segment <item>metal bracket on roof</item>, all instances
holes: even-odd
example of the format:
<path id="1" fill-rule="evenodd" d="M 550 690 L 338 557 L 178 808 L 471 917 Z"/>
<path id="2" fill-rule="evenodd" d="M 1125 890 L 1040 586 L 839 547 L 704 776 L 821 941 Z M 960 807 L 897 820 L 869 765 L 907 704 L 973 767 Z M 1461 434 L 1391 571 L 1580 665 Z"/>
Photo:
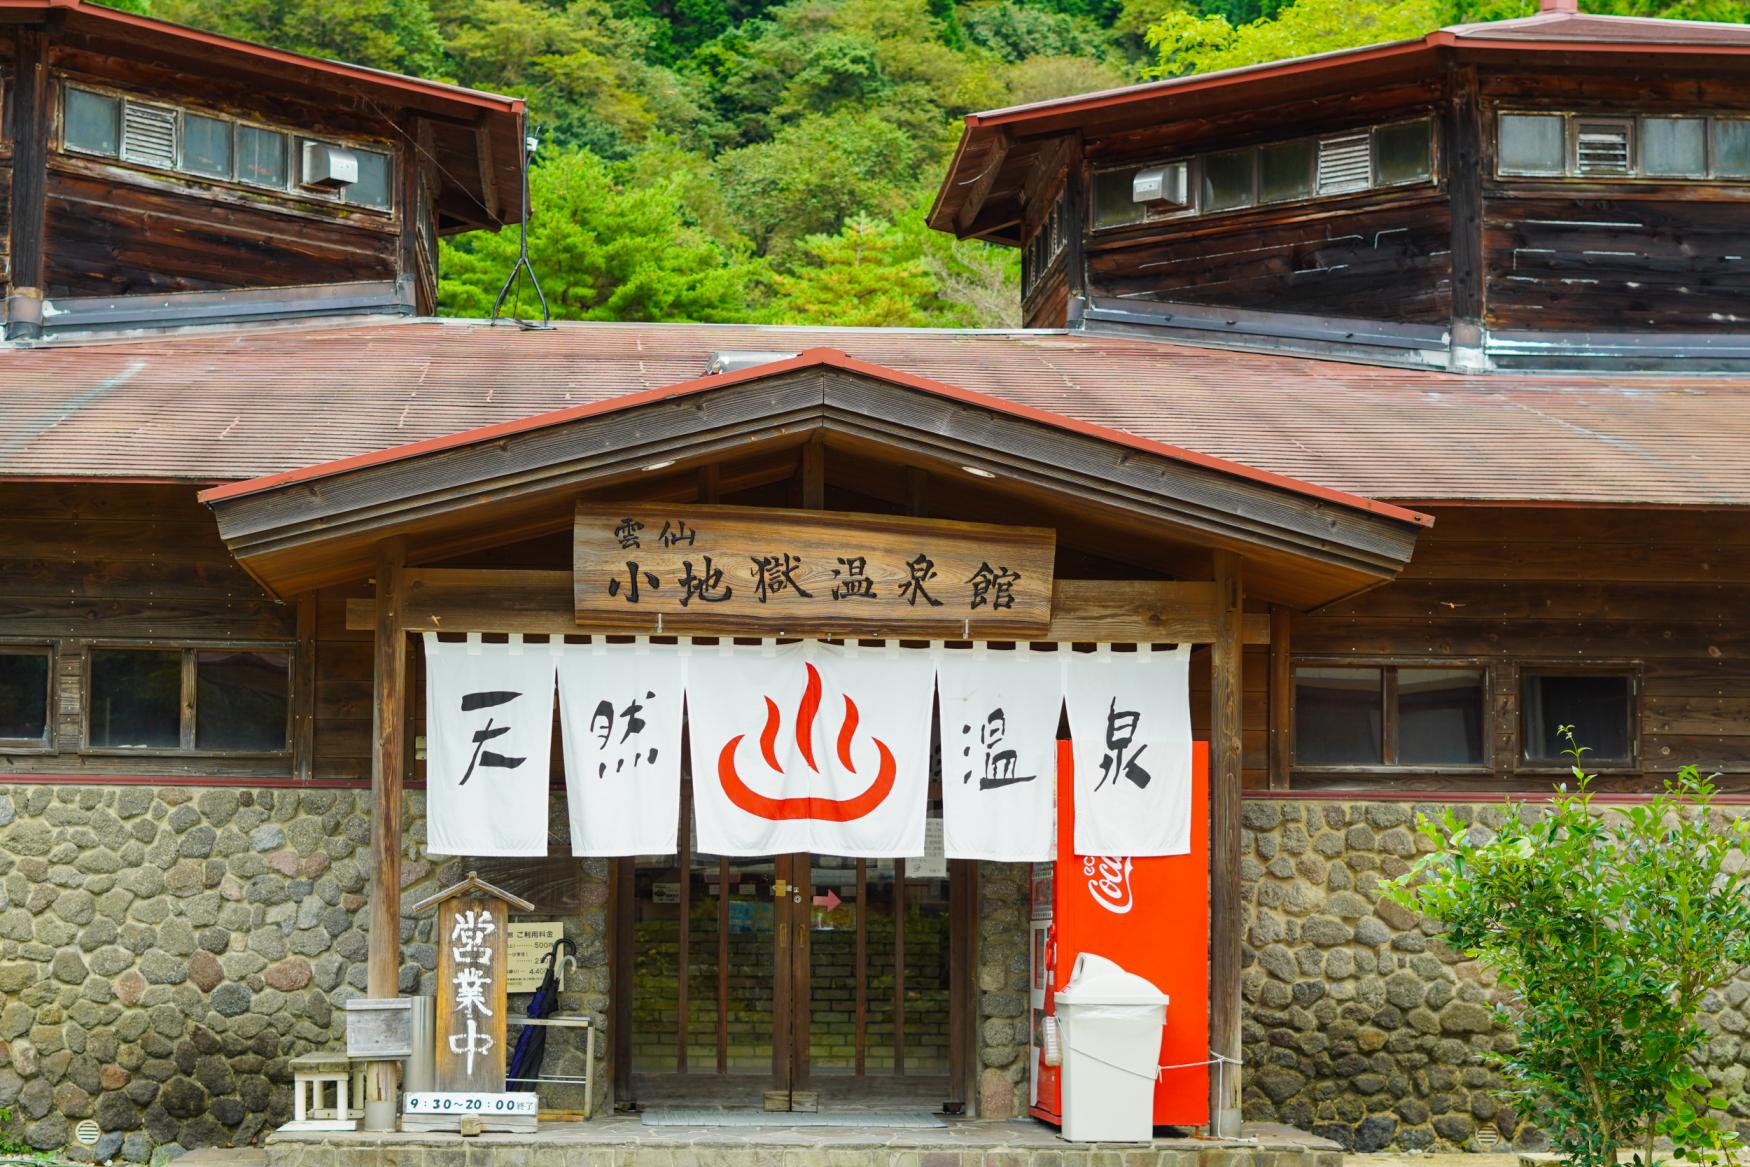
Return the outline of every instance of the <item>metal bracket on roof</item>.
<path id="1" fill-rule="evenodd" d="M 519 255 L 495 299 L 490 322 L 496 325 L 506 299 L 522 273 L 526 272 L 530 283 L 540 303 L 542 320 L 538 323 L 515 316 L 510 318 L 523 329 L 550 329 L 552 325 L 550 309 L 530 260 L 528 242 L 528 226 L 531 210 L 531 201 L 529 177 L 530 162 L 538 148 L 539 140 L 535 135 L 524 135 L 525 150 L 521 160 L 522 186 L 522 214 L 519 226 Z"/>

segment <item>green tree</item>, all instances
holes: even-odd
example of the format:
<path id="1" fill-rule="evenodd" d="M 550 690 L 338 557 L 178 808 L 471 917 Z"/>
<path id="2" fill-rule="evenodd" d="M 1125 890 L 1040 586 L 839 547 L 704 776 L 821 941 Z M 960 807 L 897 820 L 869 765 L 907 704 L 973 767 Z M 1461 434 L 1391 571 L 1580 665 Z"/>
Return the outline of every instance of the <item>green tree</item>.
<path id="1" fill-rule="evenodd" d="M 1421 820 L 1432 851 L 1384 891 L 1388 897 L 1444 926 L 1444 941 L 1494 973 L 1516 1033 L 1513 1049 L 1493 1056 L 1509 1078 L 1515 1103 L 1527 1107 L 1575 1167 L 1616 1167 L 1620 1149 L 1637 1148 L 1640 1167 L 1654 1167 L 1656 1138 L 1669 1138 L 1679 1159 L 1715 1161 L 1737 1148 L 1737 1136 L 1713 1114 L 1725 1104 L 1696 1065 L 1710 1038 L 1700 1021 L 1704 998 L 1730 981 L 1750 958 L 1750 820 L 1714 815 L 1714 782 L 1689 765 L 1647 804 L 1608 811 L 1594 805 L 1590 778 L 1580 766 L 1583 751 L 1573 748 L 1575 788 L 1562 787 L 1543 814 L 1512 803 L 1492 838 L 1470 828 L 1449 810 L 1439 824 Z"/>
<path id="2" fill-rule="evenodd" d="M 635 187 L 625 184 L 623 171 L 582 150 L 562 152 L 543 161 L 530 175 L 534 212 L 529 231 L 529 249 L 534 268 L 555 317 L 564 319 L 718 321 L 744 319 L 755 311 L 767 288 L 768 272 L 764 264 L 712 237 L 693 220 L 677 185 L 651 179 Z M 439 309 L 446 314 L 479 317 L 490 315 L 495 296 L 516 259 L 518 244 L 515 228 L 495 233 L 473 232 L 443 246 Z M 513 310 L 525 316 L 537 311 L 532 292 L 524 287 Z"/>
<path id="3" fill-rule="evenodd" d="M 1439 25 L 1438 0 L 1293 0 L 1272 18 L 1264 18 L 1236 27 L 1221 15 L 1197 15 L 1184 10 L 1171 11 L 1147 30 L 1146 41 L 1157 52 L 1157 62 L 1147 73 L 1156 77 L 1174 77 L 1420 36 Z"/>
<path id="4" fill-rule="evenodd" d="M 152 0 L 151 11 L 156 17 L 212 30 L 306 54 L 440 79 L 448 76 L 441 35 L 428 0 Z"/>
<path id="5" fill-rule="evenodd" d="M 880 114 L 841 112 L 808 118 L 780 130 L 773 140 L 727 152 L 718 161 L 725 197 L 739 227 L 763 254 L 777 253 L 805 236 L 832 232 L 847 219 L 860 214 L 891 215 L 906 203 L 905 189 L 913 182 L 923 153 L 916 142 Z"/>
<path id="6" fill-rule="evenodd" d="M 905 239 L 887 223 L 861 215 L 849 219 L 837 233 L 811 235 L 799 243 L 805 258 L 793 273 L 775 276 L 777 298 L 771 318 L 780 323 L 856 326 L 925 326 L 932 322 L 926 306 L 935 299 L 936 287 L 921 256 L 904 257 Z"/>

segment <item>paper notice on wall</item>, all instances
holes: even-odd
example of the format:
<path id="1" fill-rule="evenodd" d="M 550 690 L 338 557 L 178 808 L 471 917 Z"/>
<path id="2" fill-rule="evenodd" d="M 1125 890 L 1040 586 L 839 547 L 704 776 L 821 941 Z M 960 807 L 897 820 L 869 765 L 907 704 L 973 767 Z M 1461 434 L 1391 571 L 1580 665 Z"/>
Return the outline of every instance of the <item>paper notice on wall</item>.
<path id="1" fill-rule="evenodd" d="M 563 937 L 563 924 L 559 921 L 539 922 L 512 922 L 507 925 L 506 946 L 507 971 L 506 976 L 507 991 L 512 993 L 531 992 L 538 990 L 546 971 L 546 957 L 551 953 L 553 944 Z M 562 987 L 562 968 L 559 972 Z"/>
<path id="2" fill-rule="evenodd" d="M 944 879 L 948 877 L 948 865 L 945 851 L 944 822 L 940 816 L 931 816 L 926 819 L 924 829 L 924 852 L 921 857 L 907 858 L 906 863 L 906 875 L 908 879 Z"/>

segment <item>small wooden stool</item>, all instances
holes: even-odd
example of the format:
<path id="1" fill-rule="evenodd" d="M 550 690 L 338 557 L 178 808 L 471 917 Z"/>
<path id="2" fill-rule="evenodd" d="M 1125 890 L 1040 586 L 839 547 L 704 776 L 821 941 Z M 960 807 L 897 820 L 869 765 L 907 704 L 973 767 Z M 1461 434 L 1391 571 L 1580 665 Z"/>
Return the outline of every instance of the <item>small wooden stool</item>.
<path id="1" fill-rule="evenodd" d="M 293 1073 L 294 1118 L 281 1129 L 291 1131 L 350 1131 L 356 1129 L 359 1112 L 354 1103 L 362 1104 L 363 1066 L 354 1064 L 344 1053 L 310 1053 L 291 1058 L 288 1063 Z M 328 1101 L 332 1090 L 332 1104 Z"/>

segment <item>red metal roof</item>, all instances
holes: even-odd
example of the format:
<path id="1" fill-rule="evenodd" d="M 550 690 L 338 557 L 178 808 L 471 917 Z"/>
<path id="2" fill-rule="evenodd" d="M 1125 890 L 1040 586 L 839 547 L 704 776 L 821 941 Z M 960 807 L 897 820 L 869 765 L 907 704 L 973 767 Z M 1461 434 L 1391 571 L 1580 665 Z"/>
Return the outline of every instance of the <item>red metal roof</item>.
<path id="1" fill-rule="evenodd" d="M 1431 518 L 1413 511 L 1080 420 L 1076 418 L 862 361 L 832 348 L 815 347 L 786 358 L 719 375 L 706 374 L 681 383 L 542 414 L 507 423 L 492 424 L 457 433 L 308 467 L 215 487 L 202 492 L 200 501 L 209 503 L 464 446 L 481 444 L 516 434 L 586 419 L 656 401 L 694 394 L 815 366 L 833 368 L 901 385 L 982 408 L 1057 427 L 1344 506 L 1419 525 L 1431 525 Z"/>
<path id="2" fill-rule="evenodd" d="M 285 472 L 396 447 L 696 381 L 714 351 L 838 349 L 850 358 L 1084 424 L 1370 499 L 1529 501 L 1750 506 L 1750 377 L 1631 374 L 1464 376 L 1084 334 L 657 324 L 567 324 L 542 333 L 461 321 L 414 320 L 302 329 L 239 330 L 0 353 L 0 477 L 146 479 L 220 483 Z"/>

